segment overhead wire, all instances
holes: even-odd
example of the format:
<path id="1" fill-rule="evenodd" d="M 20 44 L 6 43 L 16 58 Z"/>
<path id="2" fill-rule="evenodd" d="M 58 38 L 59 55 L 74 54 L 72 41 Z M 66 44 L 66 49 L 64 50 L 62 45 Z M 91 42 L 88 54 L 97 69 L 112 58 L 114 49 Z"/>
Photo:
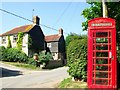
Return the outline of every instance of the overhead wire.
<path id="1" fill-rule="evenodd" d="M 25 18 L 16 14 L 15 14 L 3 9 L 0 9 L 2 11 L 12 15 L 22 19 L 26 20 L 30 22 L 34 22 L 32 20 Z M 49 26 L 43 24 L 39 24 L 42 26 L 50 29 L 55 31 L 59 31 L 58 30 Z M 63 32 L 66 34 L 67 34 L 69 33 Z"/>
<path id="2" fill-rule="evenodd" d="M 2 11 L 15 16 L 28 21 L 33 22 L 33 21 L 20 16 L 10 12 L 2 9 L 0 9 Z"/>
<path id="3" fill-rule="evenodd" d="M 68 4 L 61 14 L 58 19 L 57 19 L 55 24 L 57 24 L 61 19 L 70 6 L 72 3 L 73 2 L 69 2 Z"/>

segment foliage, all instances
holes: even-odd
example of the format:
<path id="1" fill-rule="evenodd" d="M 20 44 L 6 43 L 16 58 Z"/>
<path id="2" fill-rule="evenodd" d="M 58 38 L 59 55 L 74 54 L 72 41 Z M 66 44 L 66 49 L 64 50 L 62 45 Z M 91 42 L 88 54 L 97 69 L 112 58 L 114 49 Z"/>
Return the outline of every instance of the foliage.
<path id="1" fill-rule="evenodd" d="M 18 35 L 17 44 L 17 48 L 21 50 L 22 50 L 22 44 L 23 36 L 24 36 L 23 32 L 19 32 Z"/>
<path id="2" fill-rule="evenodd" d="M 87 88 L 87 83 L 86 82 L 82 82 L 72 81 L 72 78 L 67 78 L 63 80 L 58 86 L 58 88 Z"/>
<path id="3" fill-rule="evenodd" d="M 102 17 L 102 10 L 101 6 L 102 8 L 102 3 L 98 2 L 92 2 L 90 3 L 91 2 L 87 3 L 91 5 L 90 7 L 85 9 L 82 11 L 82 15 L 83 15 L 85 19 L 86 17 L 86 21 L 82 23 L 83 31 L 86 30 L 87 30 L 88 24 L 88 20 L 99 17 Z"/>
<path id="4" fill-rule="evenodd" d="M 12 48 L 10 37 L 9 35 L 8 37 L 8 43 L 7 48 Z"/>
<path id="5" fill-rule="evenodd" d="M 102 17 L 102 3 L 100 2 L 89 2 L 87 3 L 91 5 L 89 8 L 85 9 L 82 11 L 82 15 L 83 15 L 85 19 L 86 17 L 86 21 L 82 23 L 83 30 L 87 30 L 88 24 L 88 20 L 99 17 Z M 119 39 L 120 35 L 120 34 L 117 33 L 120 31 L 120 1 L 118 2 L 114 2 L 114 0 L 110 1 L 112 2 L 106 2 L 106 3 L 108 10 L 108 17 L 111 18 L 115 19 L 116 21 L 117 36 L 117 43 L 119 43 L 120 45 L 120 37 Z M 88 0 L 86 1 L 90 1 L 92 0 Z"/>
<path id="6" fill-rule="evenodd" d="M 67 60 L 69 68 L 69 70 L 68 71 L 71 76 L 75 78 L 79 78 L 81 80 L 86 80 L 86 71 L 87 57 L 87 38 L 81 36 L 81 39 L 78 39 L 78 38 L 70 42 L 67 48 Z"/>
<path id="7" fill-rule="evenodd" d="M 117 52 L 117 58 L 120 64 L 120 48 Z"/>
<path id="8" fill-rule="evenodd" d="M 28 48 L 31 49 L 32 49 L 32 45 L 33 43 L 32 39 L 30 35 L 28 35 Z"/>
<path id="9" fill-rule="evenodd" d="M 36 66 L 36 63 L 34 59 L 32 58 L 28 58 L 27 64 L 28 64 Z"/>
<path id="10" fill-rule="evenodd" d="M 40 63 L 43 63 L 41 64 L 46 63 L 46 64 L 52 59 L 52 55 L 48 52 L 47 53 L 43 51 L 44 52 L 40 52 L 39 55 L 39 59 Z"/>
<path id="11" fill-rule="evenodd" d="M 11 64 L 17 67 L 21 67 L 27 69 L 33 69 L 31 70 L 37 69 L 35 65 L 22 63 L 13 63 L 15 64 Z"/>
<path id="12" fill-rule="evenodd" d="M 4 46 L 0 46 L 0 60 L 3 60 L 3 56 L 5 53 L 6 48 Z"/>
<path id="13" fill-rule="evenodd" d="M 16 62 L 1 62 L 3 63 L 11 65 L 18 67 L 27 69 L 32 70 L 40 70 L 40 69 L 33 65 L 29 64 L 22 63 Z"/>
<path id="14" fill-rule="evenodd" d="M 16 62 L 26 62 L 28 59 L 27 55 L 23 52 L 20 50 L 16 48 L 8 48 L 4 51 L 3 56 L 3 61 Z"/>
<path id="15" fill-rule="evenodd" d="M 70 33 L 66 38 L 66 48 L 68 46 L 70 42 L 76 39 L 80 39 L 84 37 L 85 37 L 87 36 L 82 36 L 75 33 Z"/>

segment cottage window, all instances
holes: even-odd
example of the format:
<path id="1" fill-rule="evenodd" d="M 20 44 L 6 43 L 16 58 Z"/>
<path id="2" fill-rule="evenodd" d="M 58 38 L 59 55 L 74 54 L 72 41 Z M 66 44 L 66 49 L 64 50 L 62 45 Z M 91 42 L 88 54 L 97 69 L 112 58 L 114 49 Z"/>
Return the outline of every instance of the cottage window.
<path id="1" fill-rule="evenodd" d="M 51 48 L 51 43 L 47 43 L 47 47 Z"/>
<path id="2" fill-rule="evenodd" d="M 13 42 L 16 42 L 18 38 L 18 35 L 14 35 L 13 38 Z"/>
<path id="3" fill-rule="evenodd" d="M 58 57 L 58 53 L 56 52 L 57 53 L 52 53 L 53 58 L 54 60 L 58 60 L 59 58 Z"/>
<path id="4" fill-rule="evenodd" d="M 5 44 L 6 42 L 6 36 L 2 37 L 2 44 Z"/>

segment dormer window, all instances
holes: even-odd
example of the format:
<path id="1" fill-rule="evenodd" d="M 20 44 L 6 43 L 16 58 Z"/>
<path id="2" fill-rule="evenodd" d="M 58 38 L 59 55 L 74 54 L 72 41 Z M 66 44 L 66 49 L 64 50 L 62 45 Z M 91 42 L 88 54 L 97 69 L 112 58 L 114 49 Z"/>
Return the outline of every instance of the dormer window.
<path id="1" fill-rule="evenodd" d="M 18 35 L 13 35 L 13 42 L 16 42 L 18 38 Z"/>
<path id="2" fill-rule="evenodd" d="M 2 39 L 2 44 L 5 44 L 6 42 L 6 36 L 3 36 Z"/>

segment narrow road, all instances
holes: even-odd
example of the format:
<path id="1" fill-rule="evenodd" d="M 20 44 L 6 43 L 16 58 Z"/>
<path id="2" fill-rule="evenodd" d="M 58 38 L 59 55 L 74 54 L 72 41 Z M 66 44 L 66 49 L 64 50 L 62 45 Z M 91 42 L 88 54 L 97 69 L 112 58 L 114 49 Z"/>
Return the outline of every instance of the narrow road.
<path id="1" fill-rule="evenodd" d="M 55 88 L 57 84 L 61 82 L 61 81 L 69 76 L 67 72 L 67 69 L 69 68 L 65 67 L 61 67 L 56 69 L 50 70 L 34 71 L 24 70 L 11 66 L 9 66 L 2 64 L 0 68 L 1 70 L 2 68 L 2 73 L 3 77 L 0 77 L 0 81 L 2 81 L 2 88 Z"/>

